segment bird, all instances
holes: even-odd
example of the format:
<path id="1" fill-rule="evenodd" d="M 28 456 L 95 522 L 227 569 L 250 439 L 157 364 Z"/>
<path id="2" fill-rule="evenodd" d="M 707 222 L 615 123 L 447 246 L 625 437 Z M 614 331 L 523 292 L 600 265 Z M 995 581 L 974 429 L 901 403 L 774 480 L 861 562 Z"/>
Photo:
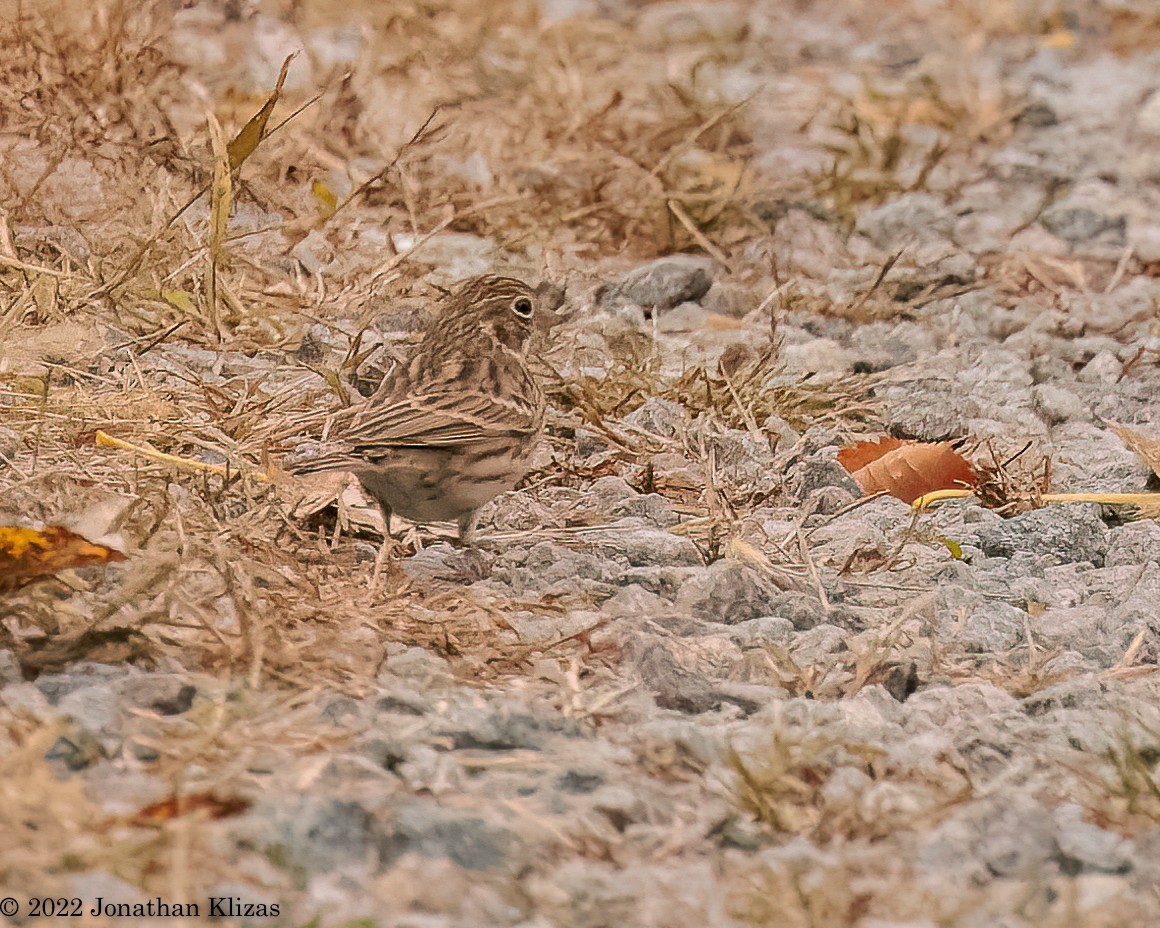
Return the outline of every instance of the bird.
<path id="1" fill-rule="evenodd" d="M 542 292 L 515 278 L 487 275 L 468 280 L 448 295 L 442 309 L 424 332 L 408 362 L 396 364 L 370 396 L 331 415 L 326 439 L 313 453 L 294 458 L 285 469 L 298 474 L 343 470 L 353 473 L 382 508 L 388 527 L 392 512 L 418 523 L 457 521 L 461 545 L 473 543 L 477 510 L 497 495 L 511 489 L 527 474 L 545 422 L 545 395 L 529 367 L 529 354 Z"/>

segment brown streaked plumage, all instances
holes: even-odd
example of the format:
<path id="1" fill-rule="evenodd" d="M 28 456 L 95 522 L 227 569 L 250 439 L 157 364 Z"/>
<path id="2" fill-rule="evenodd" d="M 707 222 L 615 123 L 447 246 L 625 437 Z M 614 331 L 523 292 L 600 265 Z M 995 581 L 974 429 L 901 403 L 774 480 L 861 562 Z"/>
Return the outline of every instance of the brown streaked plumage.
<path id="1" fill-rule="evenodd" d="M 370 398 L 333 416 L 329 439 L 318 454 L 293 461 L 288 468 L 299 473 L 349 469 L 381 504 L 387 517 L 392 512 L 419 522 L 457 520 L 462 540 L 469 540 L 476 510 L 501 492 L 511 489 L 525 474 L 544 423 L 544 395 L 528 369 L 526 358 L 537 308 L 538 293 L 520 280 L 486 275 L 466 282 L 455 292 L 420 341 L 410 362 L 394 369 Z"/>

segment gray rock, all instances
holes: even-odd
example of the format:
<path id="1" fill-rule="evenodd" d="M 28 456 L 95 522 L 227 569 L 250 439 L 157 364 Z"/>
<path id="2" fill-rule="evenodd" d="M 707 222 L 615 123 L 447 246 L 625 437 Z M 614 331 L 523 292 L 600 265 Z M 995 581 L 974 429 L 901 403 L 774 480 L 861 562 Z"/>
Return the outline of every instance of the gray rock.
<path id="1" fill-rule="evenodd" d="M 660 566 L 667 567 L 695 566 L 703 563 L 703 557 L 695 544 L 687 537 L 679 536 L 652 526 L 641 524 L 636 519 L 622 519 L 610 525 L 584 534 L 584 540 L 606 556 L 622 556 L 632 567 Z"/>
<path id="2" fill-rule="evenodd" d="M 43 674 L 36 679 L 35 684 L 53 705 L 58 704 L 63 697 L 76 690 L 100 684 L 112 684 L 127 674 L 126 668 L 90 662 L 77 662 L 68 672 Z"/>
<path id="3" fill-rule="evenodd" d="M 977 843 L 976 852 L 991 873 L 1001 877 L 1023 877 L 1032 875 L 1055 854 L 1055 831 L 1048 811 L 1033 800 L 1021 796 L 1013 802 L 1008 799 L 994 799 L 986 804 L 989 813 L 983 821 Z"/>
<path id="4" fill-rule="evenodd" d="M 75 731 L 57 738 L 51 747 L 45 754 L 45 759 L 50 762 L 60 762 L 68 772 L 78 772 L 88 768 L 99 760 L 109 756 L 101 741 L 90 731 L 80 728 Z"/>
<path id="5" fill-rule="evenodd" d="M 644 568 L 631 568 L 620 573 L 616 581 L 626 587 L 637 586 L 661 599 L 672 602 L 676 600 L 681 588 L 688 578 L 699 572 L 698 568 L 680 567 L 664 568 L 646 567 Z"/>
<path id="6" fill-rule="evenodd" d="M 569 769 L 557 779 L 555 787 L 566 793 L 577 795 L 583 795 L 592 793 L 605 782 L 604 777 L 601 773 L 582 769 Z"/>
<path id="7" fill-rule="evenodd" d="M 428 687 L 449 684 L 453 679 L 445 659 L 421 647 L 410 647 L 400 653 L 389 656 L 383 666 L 389 682 L 399 679 L 407 680 L 418 686 Z"/>
<path id="8" fill-rule="evenodd" d="M 275 864 L 312 874 L 329 872 L 347 864 L 359 864 L 376 868 L 391 850 L 391 836 L 372 813 L 356 801 L 307 796 L 295 801 L 271 800 L 254 806 L 245 818 L 259 834 L 267 855 Z"/>
<path id="9" fill-rule="evenodd" d="M 708 328 L 710 312 L 698 304 L 690 302 L 683 302 L 663 313 L 656 323 L 656 331 L 669 335 L 678 335 L 703 332 Z"/>
<path id="10" fill-rule="evenodd" d="M 981 527 L 979 534 L 979 544 L 986 555 L 1011 558 L 1018 553 L 1031 553 L 1051 556 L 1061 563 L 1088 561 L 1102 567 L 1108 544 L 1108 531 L 1096 513 L 1096 507 L 1085 504 L 1060 505 L 1056 504 L 1012 518 L 1000 524 Z"/>
<path id="11" fill-rule="evenodd" d="M 937 287 L 956 289 L 974 283 L 976 276 L 976 262 L 974 257 L 956 249 L 944 241 L 932 241 L 919 246 L 904 256 L 892 270 L 885 282 L 889 292 L 895 301 L 905 302 L 924 295 L 928 300 Z"/>
<path id="12" fill-rule="evenodd" d="M 602 289 L 598 296 L 601 303 L 607 306 L 630 304 L 661 309 L 670 309 L 682 303 L 699 301 L 708 291 L 713 282 L 713 265 L 709 259 L 688 255 L 675 255 L 657 259 L 630 270 L 616 282 Z"/>
<path id="13" fill-rule="evenodd" d="M 825 452 L 796 461 L 786 470 L 784 478 L 786 489 L 791 497 L 797 499 L 804 499 L 819 490 L 831 488 L 840 489 L 855 499 L 863 494 L 850 473 L 834 457 L 832 452 Z"/>
<path id="14" fill-rule="evenodd" d="M 644 642 L 636 641 L 632 643 L 634 662 L 642 679 L 652 692 L 658 707 L 694 715 L 715 710 L 721 706 L 722 698 L 709 679 L 682 664 L 675 656 L 670 643 L 654 638 Z"/>
<path id="15" fill-rule="evenodd" d="M 1010 694 L 994 685 L 969 683 L 951 687 L 934 687 L 920 691 L 910 698 L 906 705 L 907 728 L 917 731 L 948 730 L 963 718 L 989 718 L 994 721 L 1005 719 L 1016 719 L 1021 713 L 1020 703 Z"/>
<path id="16" fill-rule="evenodd" d="M 658 494 L 652 493 L 639 495 L 616 502 L 611 508 L 610 512 L 613 517 L 636 518 L 660 528 L 666 528 L 679 524 L 680 518 L 674 511 L 668 499 Z"/>
<path id="17" fill-rule="evenodd" d="M 918 193 L 905 194 L 878 207 L 866 210 L 859 215 L 855 224 L 855 232 L 865 236 L 878 248 L 896 250 L 917 241 L 925 243 L 948 237 L 954 225 L 955 219 L 954 213 L 940 200 L 930 194 Z"/>
<path id="18" fill-rule="evenodd" d="M 701 300 L 701 305 L 706 309 L 716 314 L 739 318 L 743 317 L 756 306 L 759 301 L 749 288 L 732 284 L 727 284 L 719 281 L 714 283 Z"/>
<path id="19" fill-rule="evenodd" d="M 825 656 L 844 648 L 848 634 L 845 630 L 829 624 L 819 624 L 795 636 L 791 645 L 791 653 L 799 666 L 823 664 Z"/>
<path id="20" fill-rule="evenodd" d="M 1041 225 L 1051 233 L 1074 245 L 1085 243 L 1103 236 L 1116 244 L 1123 244 L 1126 234 L 1126 217 L 1122 214 L 1109 213 L 1094 204 L 1069 199 L 1054 204 L 1045 209 L 1039 219 Z"/>
<path id="21" fill-rule="evenodd" d="M 459 583 L 470 583 L 489 577 L 495 557 L 487 551 L 475 546 L 458 548 L 446 543 L 441 543 L 422 549 L 402 562 L 402 568 L 409 578 L 424 580 L 440 580 Z"/>
<path id="22" fill-rule="evenodd" d="M 833 618 L 841 613 L 835 609 L 828 612 L 825 606 L 815 595 L 789 590 L 780 594 L 774 599 L 771 610 L 776 616 L 788 620 L 796 631 L 802 631 L 811 629 L 829 618 Z"/>
<path id="23" fill-rule="evenodd" d="M 1051 383 L 1042 383 L 1035 386 L 1032 391 L 1034 405 L 1044 419 L 1050 424 L 1056 424 L 1070 420 L 1091 421 L 1093 415 L 1089 406 L 1075 393 Z"/>
<path id="24" fill-rule="evenodd" d="M 57 704 L 58 710 L 77 724 L 80 729 L 96 738 L 101 744 L 107 756 L 113 756 L 120 748 L 123 719 L 118 695 L 112 687 L 104 684 L 97 684 L 73 690 L 61 697 Z"/>
<path id="25" fill-rule="evenodd" d="M 614 828 L 619 832 L 623 832 L 628 826 L 645 818 L 647 810 L 646 804 L 634 790 L 626 786 L 607 784 L 598 789 L 593 795 L 591 800 L 592 808 L 607 818 Z"/>
<path id="26" fill-rule="evenodd" d="M 478 749 L 494 751 L 529 750 L 541 750 L 549 736 L 563 734 L 575 737 L 581 733 L 576 722 L 555 715 L 534 713 L 514 705 L 502 705 L 479 709 L 472 707 L 459 709 L 454 716 L 436 727 L 437 733 L 448 738 L 455 749 Z"/>
<path id="27" fill-rule="evenodd" d="M 619 578 L 621 565 L 610 557 L 574 550 L 545 540 L 533 546 L 518 566 L 494 569 L 493 576 L 506 582 L 517 592 L 532 590 L 542 590 L 572 581 L 594 581 L 602 583 L 616 582 Z M 610 555 L 619 550 L 611 532 L 606 539 Z"/>
<path id="28" fill-rule="evenodd" d="M 12 683 L 18 683 L 22 680 L 23 676 L 19 662 L 14 653 L 6 649 L 0 649 L 0 689 Z"/>
<path id="29" fill-rule="evenodd" d="M 8 428 L 0 427 L 0 469 L 4 468 L 6 464 L 14 459 L 20 451 L 23 445 L 23 440 L 18 433 Z"/>
<path id="30" fill-rule="evenodd" d="M 585 459 L 607 452 L 611 447 L 606 437 L 587 429 L 579 428 L 574 432 L 575 452 L 578 458 Z"/>
<path id="31" fill-rule="evenodd" d="M 984 600 L 959 626 L 960 616 L 947 616 L 951 621 L 940 630 L 945 634 L 949 632 L 967 652 L 988 654 L 1001 653 L 1017 645 L 1023 638 L 1026 612 L 1002 602 Z"/>
<path id="32" fill-rule="evenodd" d="M 638 496 L 638 492 L 621 477 L 615 476 L 609 476 L 596 479 L 587 490 L 587 497 L 599 507 L 606 510 L 611 508 L 615 503 Z"/>
<path id="33" fill-rule="evenodd" d="M 622 419 L 624 425 L 665 438 L 671 438 L 688 427 L 689 415 L 686 409 L 678 403 L 650 396 L 642 405 Z"/>
<path id="34" fill-rule="evenodd" d="M 1113 353 L 1105 350 L 1098 353 L 1087 363 L 1077 376 L 1081 382 L 1108 385 L 1114 384 L 1120 379 L 1123 369 L 1123 365 Z"/>
<path id="35" fill-rule="evenodd" d="M 1160 562 L 1160 526 L 1154 520 L 1142 520 L 1121 525 L 1109 533 L 1109 542 L 1104 562 L 1106 567 L 1111 568 L 1123 565 L 1139 565 L 1151 562 Z"/>
<path id="36" fill-rule="evenodd" d="M 1107 641 L 1107 612 L 1103 606 L 1091 604 L 1071 607 L 1050 608 L 1034 620 L 1032 627 L 1037 638 L 1047 645 L 1064 645 L 1077 648 L 1082 654 L 1092 647 L 1102 647 Z"/>
<path id="37" fill-rule="evenodd" d="M 882 404 L 886 424 L 896 433 L 908 435 L 927 441 L 937 441 L 966 434 L 969 430 L 968 421 L 968 410 L 964 408 L 964 395 L 962 385 L 950 379 L 925 375 L 916 371 L 913 376 L 907 376 L 905 383 L 895 384 L 887 383 L 875 391 Z M 910 368 L 902 366 L 894 370 L 900 374 Z"/>
<path id="38" fill-rule="evenodd" d="M 730 629 L 730 634 L 734 641 L 743 647 L 752 646 L 761 646 L 769 644 L 784 646 L 792 639 L 795 627 L 790 619 L 779 616 L 763 616 L 732 625 Z"/>
<path id="39" fill-rule="evenodd" d="M 164 715 L 175 715 L 184 713 L 190 708 L 197 693 L 196 687 L 188 683 L 183 676 L 172 674 L 147 674 L 131 677 L 125 681 L 120 690 L 122 698 L 128 705 L 151 710 Z"/>
<path id="40" fill-rule="evenodd" d="M 753 569 L 734 562 L 720 561 L 694 573 L 682 584 L 677 602 L 678 607 L 688 611 L 692 616 L 708 621 L 731 625 L 775 613 L 775 606 L 782 592 L 773 582 Z"/>
<path id="41" fill-rule="evenodd" d="M 781 481 L 775 465 L 775 456 L 767 436 L 729 428 L 711 438 L 708 443 L 714 449 L 718 476 L 729 485 L 743 491 L 768 490 Z"/>
<path id="42" fill-rule="evenodd" d="M 7 685 L 0 690 L 0 700 L 7 709 L 14 713 L 21 713 L 37 719 L 48 719 L 55 714 L 52 705 L 44 694 L 34 683 L 18 681 Z"/>
<path id="43" fill-rule="evenodd" d="M 1073 420 L 1061 424 L 1052 429 L 1051 441 L 1054 446 L 1052 480 L 1053 489 L 1059 492 L 1120 492 L 1128 490 L 1142 490 L 1150 470 L 1135 452 L 1125 446 L 1122 440 L 1114 433 L 1093 423 Z"/>
<path id="44" fill-rule="evenodd" d="M 1107 831 L 1084 820 L 1086 810 L 1074 803 L 1065 803 L 1054 810 L 1054 820 L 1056 827 L 1056 841 L 1064 872 L 1091 871 L 1109 873 L 1129 873 L 1134 867 L 1135 849 L 1132 841 L 1113 832 Z"/>
<path id="45" fill-rule="evenodd" d="M 512 868 L 522 853 L 521 842 L 514 832 L 488 823 L 481 818 L 444 808 L 431 801 L 416 800 L 395 811 L 392 833 L 384 845 L 385 856 L 388 862 L 408 853 L 430 858 L 447 857 L 466 870 L 476 872 L 505 867 Z"/>

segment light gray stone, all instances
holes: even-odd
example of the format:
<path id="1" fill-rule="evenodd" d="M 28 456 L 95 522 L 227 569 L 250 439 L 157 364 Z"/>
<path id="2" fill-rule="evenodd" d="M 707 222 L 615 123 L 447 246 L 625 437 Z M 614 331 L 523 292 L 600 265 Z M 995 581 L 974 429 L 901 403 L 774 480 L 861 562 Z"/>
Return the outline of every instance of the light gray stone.
<path id="1" fill-rule="evenodd" d="M 681 586 L 677 605 L 697 618 L 730 625 L 773 613 L 775 605 L 782 591 L 770 580 L 751 568 L 730 561 L 719 561 L 689 577 Z"/>
<path id="2" fill-rule="evenodd" d="M 670 309 L 682 303 L 699 301 L 709 290 L 713 282 L 713 264 L 709 259 L 688 255 L 674 255 L 657 259 L 632 269 L 615 282 L 602 290 L 598 297 L 604 305 L 611 306 L 627 303 L 659 309 Z"/>

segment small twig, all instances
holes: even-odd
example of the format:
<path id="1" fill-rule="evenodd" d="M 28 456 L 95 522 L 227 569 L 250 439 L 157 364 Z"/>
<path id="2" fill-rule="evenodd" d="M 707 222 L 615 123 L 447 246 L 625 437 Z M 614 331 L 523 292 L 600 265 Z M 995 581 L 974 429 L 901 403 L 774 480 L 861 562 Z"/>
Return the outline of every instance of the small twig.
<path id="1" fill-rule="evenodd" d="M 403 144 L 389 163 L 353 190 L 344 200 L 337 204 L 333 212 L 327 217 L 327 221 L 333 220 L 336 215 L 348 206 L 374 184 L 384 179 L 387 174 L 396 166 L 403 155 L 422 140 L 429 127 L 441 110 L 442 106 L 436 106 L 423 123 L 408 141 Z M 434 132 L 440 131 L 438 127 Z"/>
<path id="2" fill-rule="evenodd" d="M 64 277 L 68 276 L 65 272 L 21 261 L 15 258 L 0 254 L 0 265 L 6 266 L 32 273 L 38 273 L 56 277 Z"/>
<path id="3" fill-rule="evenodd" d="M 668 208 L 674 216 L 704 250 L 725 267 L 728 272 L 733 273 L 733 267 L 728 259 L 718 246 L 714 245 L 700 230 L 684 208 L 676 199 L 667 199 Z"/>
<path id="4" fill-rule="evenodd" d="M 881 285 L 889 272 L 904 253 L 905 249 L 904 247 L 887 259 L 871 286 L 851 309 L 850 313 L 857 313 L 863 307 L 870 297 Z"/>
<path id="5" fill-rule="evenodd" d="M 816 590 L 819 599 L 827 613 L 831 610 L 831 605 L 818 571 L 811 555 L 804 531 L 799 527 L 796 533 L 800 558 Z"/>
<path id="6" fill-rule="evenodd" d="M 1126 271 L 1127 266 L 1134 254 L 1134 246 L 1129 243 L 1125 248 L 1109 281 L 1104 290 L 1105 295 L 1112 293 L 1118 285 Z"/>

